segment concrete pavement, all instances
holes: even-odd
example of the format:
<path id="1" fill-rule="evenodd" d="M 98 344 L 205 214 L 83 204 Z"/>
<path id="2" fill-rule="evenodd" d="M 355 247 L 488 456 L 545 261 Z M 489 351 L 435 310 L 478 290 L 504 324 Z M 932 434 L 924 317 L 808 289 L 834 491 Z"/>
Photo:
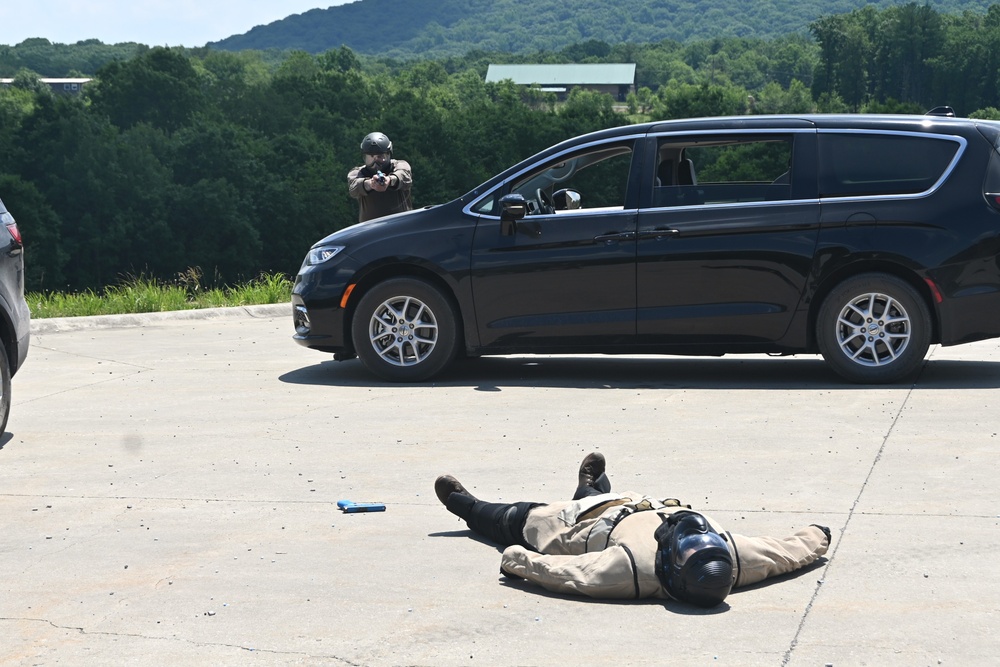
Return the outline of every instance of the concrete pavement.
<path id="1" fill-rule="evenodd" d="M 886 387 L 845 386 L 816 358 L 503 357 L 462 362 L 438 382 L 397 386 L 376 381 L 354 361 L 341 363 L 293 344 L 289 305 L 181 314 L 36 321 L 27 364 L 14 380 L 9 432 L 0 441 L 0 665 L 228 665 L 439 666 L 466 665 L 982 665 L 995 663 L 1000 644 L 1000 576 L 993 564 L 1000 539 L 997 471 L 1000 467 L 1000 343 L 934 349 L 915 384 Z M 670 602 L 600 602 L 560 597 L 498 576 L 499 550 L 476 539 L 435 498 L 431 484 L 438 473 L 452 473 L 481 498 L 502 501 L 563 499 L 572 492 L 580 459 L 594 449 L 605 453 L 614 488 L 674 496 L 716 517 L 735 533 L 784 535 L 812 522 L 830 525 L 835 539 L 826 559 L 806 571 L 732 594 L 721 609 L 705 611 Z M 384 501 L 385 513 L 344 515 L 335 507 L 338 499 Z"/>

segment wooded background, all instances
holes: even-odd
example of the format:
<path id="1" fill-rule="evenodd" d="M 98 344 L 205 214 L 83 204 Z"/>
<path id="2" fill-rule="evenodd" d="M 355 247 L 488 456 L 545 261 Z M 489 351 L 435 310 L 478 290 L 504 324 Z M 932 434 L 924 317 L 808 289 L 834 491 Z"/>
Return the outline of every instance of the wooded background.
<path id="1" fill-rule="evenodd" d="M 584 40 L 553 50 L 522 52 L 478 50 L 438 57 L 366 55 L 344 46 L 318 53 L 295 50 L 166 49 L 134 44 L 105 45 L 95 40 L 65 46 L 37 38 L 0 49 L 0 75 L 15 77 L 14 85 L 0 91 L 0 196 L 17 219 L 26 243 L 27 288 L 31 291 L 71 291 L 100 287 L 137 275 L 169 280 L 197 266 L 213 286 L 245 281 L 265 272 L 294 275 L 311 243 L 357 220 L 356 205 L 347 195 L 346 174 L 359 161 L 362 136 L 377 129 L 391 136 L 396 154 L 413 165 L 415 206 L 441 203 L 462 195 L 498 171 L 554 143 L 587 131 L 644 120 L 730 114 L 833 112 L 922 112 L 939 104 L 951 104 L 960 115 L 1000 119 L 1000 5 L 948 14 L 925 5 L 907 4 L 823 16 L 799 32 L 767 37 L 738 36 L 653 42 Z M 606 95 L 576 90 L 565 103 L 537 89 L 483 82 L 488 64 L 520 62 L 636 62 L 638 91 L 620 108 Z M 94 76 L 77 96 L 55 95 L 38 77 Z"/>

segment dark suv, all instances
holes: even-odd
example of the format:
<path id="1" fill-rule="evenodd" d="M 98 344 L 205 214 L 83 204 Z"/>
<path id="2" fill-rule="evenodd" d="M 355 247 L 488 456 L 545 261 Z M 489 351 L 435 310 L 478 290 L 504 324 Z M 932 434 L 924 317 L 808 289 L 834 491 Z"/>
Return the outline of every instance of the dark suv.
<path id="1" fill-rule="evenodd" d="M 24 271 L 23 246 L 20 233 L 13 217 L 0 200 L 0 393 L 0 433 L 4 432 L 8 420 L 11 403 L 11 379 L 21 367 L 28 353 L 30 330 L 30 313 L 24 297 Z"/>
<path id="2" fill-rule="evenodd" d="M 292 289 L 296 342 L 344 359 L 357 355 L 371 371 L 388 380 L 421 381 L 442 371 L 455 356 L 521 353 L 638 353 L 716 355 L 732 353 L 820 353 L 837 373 L 855 383 L 890 383 L 913 375 L 931 343 L 951 345 L 1000 336 L 1000 123 L 938 116 L 815 115 L 726 117 L 658 122 L 600 131 L 563 142 L 508 169 L 455 201 L 348 227 L 312 246 Z"/>

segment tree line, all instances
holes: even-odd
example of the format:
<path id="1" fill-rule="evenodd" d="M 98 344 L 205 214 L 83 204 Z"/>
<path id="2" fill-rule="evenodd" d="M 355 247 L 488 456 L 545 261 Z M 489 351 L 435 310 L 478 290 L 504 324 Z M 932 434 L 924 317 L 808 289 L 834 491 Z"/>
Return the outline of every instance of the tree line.
<path id="1" fill-rule="evenodd" d="M 389 0 L 362 0 L 324 9 L 314 9 L 211 43 L 213 47 L 229 50 L 293 48 L 317 54 L 344 44 L 359 54 L 435 58 L 466 54 L 471 48 L 522 54 L 542 50 L 558 50 L 584 41 L 597 40 L 609 43 L 653 43 L 668 39 L 682 42 L 728 37 L 772 39 L 794 33 L 806 35 L 810 23 L 825 15 L 846 13 L 867 6 L 881 10 L 904 3 L 899 0 L 674 0 L 631 0 L 625 3 L 612 0 L 533 0 L 530 4 L 520 0 L 409 0 L 400 3 Z M 958 13 L 968 10 L 984 13 L 989 0 L 936 0 L 933 4 L 939 12 Z"/>
<path id="2" fill-rule="evenodd" d="M 731 38 L 702 41 L 611 45 L 594 40 L 528 56 L 479 52 L 439 59 L 404 60 L 364 57 L 345 47 L 319 54 L 144 48 L 104 63 L 80 96 L 55 95 L 31 72 L 21 69 L 12 86 L 0 92 L 0 195 L 18 220 L 26 243 L 26 285 L 30 291 L 72 291 L 114 284 L 123 277 L 139 275 L 169 280 L 197 266 L 214 285 L 233 284 L 266 273 L 294 274 L 311 243 L 357 220 L 356 204 L 347 196 L 346 173 L 360 161 L 359 140 L 371 130 L 384 131 L 393 140 L 396 155 L 414 165 L 414 205 L 441 203 L 460 196 L 500 170 L 556 142 L 584 132 L 648 119 L 727 114 L 888 111 L 922 112 L 939 104 L 952 103 L 963 116 L 1000 117 L 997 73 L 1000 5 L 982 14 L 942 15 L 925 6 L 905 5 L 878 11 L 871 8 L 819 20 L 812 25 L 814 39 L 793 35 L 773 40 Z M 537 88 L 483 81 L 489 62 L 636 62 L 639 88 L 624 106 L 601 94 L 576 89 L 564 102 Z"/>

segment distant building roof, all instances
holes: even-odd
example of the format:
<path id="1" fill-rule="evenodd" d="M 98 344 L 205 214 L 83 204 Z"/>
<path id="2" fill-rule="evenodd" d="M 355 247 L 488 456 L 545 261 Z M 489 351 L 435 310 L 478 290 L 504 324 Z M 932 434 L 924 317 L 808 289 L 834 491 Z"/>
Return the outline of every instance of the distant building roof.
<path id="1" fill-rule="evenodd" d="M 51 85 L 66 84 L 84 84 L 92 81 L 92 78 L 54 78 L 40 77 L 39 82 Z M 14 80 L 13 78 L 0 78 L 0 84 L 12 84 Z"/>
<path id="2" fill-rule="evenodd" d="M 40 78 L 41 82 L 49 84 L 63 84 L 67 83 L 72 84 L 72 83 L 83 84 L 88 83 L 93 80 L 90 78 Z"/>
<path id="3" fill-rule="evenodd" d="M 525 85 L 538 84 L 542 86 L 563 85 L 634 85 L 636 64 L 567 64 L 489 65 L 486 82 L 498 82 L 510 78 L 517 84 Z"/>

